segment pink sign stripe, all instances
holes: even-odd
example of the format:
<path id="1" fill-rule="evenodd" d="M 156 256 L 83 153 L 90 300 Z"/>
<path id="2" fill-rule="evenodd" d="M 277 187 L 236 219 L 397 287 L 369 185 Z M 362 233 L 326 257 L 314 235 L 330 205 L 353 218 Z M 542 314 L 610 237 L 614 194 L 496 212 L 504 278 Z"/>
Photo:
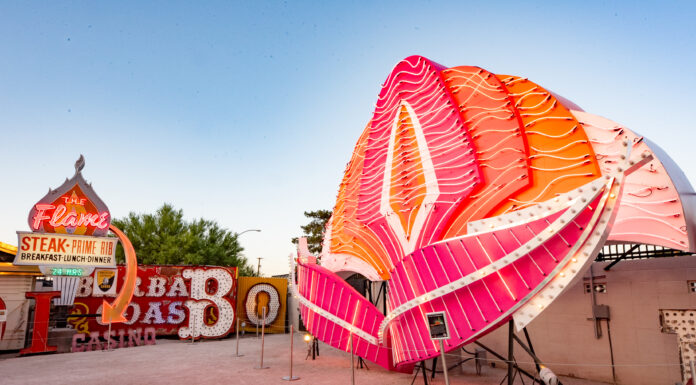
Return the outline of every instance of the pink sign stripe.
<path id="1" fill-rule="evenodd" d="M 475 162 L 475 155 L 466 129 L 440 75 L 443 67 L 422 57 L 412 56 L 397 64 L 388 78 L 379 97 L 371 123 L 362 176 L 360 182 L 360 191 L 357 215 L 359 221 L 369 226 L 388 249 L 394 263 L 398 262 L 403 256 L 400 243 L 394 236 L 379 211 L 383 192 L 381 185 L 385 172 L 389 173 L 391 165 L 386 164 L 391 130 L 402 103 L 407 103 L 412 109 L 422 128 L 422 134 L 427 144 L 430 159 L 433 165 L 436 179 L 444 182 L 438 183 L 439 195 L 437 212 L 431 212 L 419 233 L 413 235 L 418 238 L 417 247 L 429 241 L 442 230 L 442 224 L 451 213 L 450 207 L 471 193 L 475 183 L 480 177 L 480 171 Z"/>
<path id="2" fill-rule="evenodd" d="M 549 239 L 544 245 L 521 257 L 496 273 L 489 274 L 454 292 L 428 302 L 407 311 L 392 322 L 404 326 L 400 328 L 388 328 L 392 332 L 409 334 L 395 336 L 400 342 L 394 349 L 403 349 L 404 345 L 416 349 L 418 353 L 410 355 L 406 352 L 395 352 L 396 365 L 410 364 L 438 355 L 437 350 L 429 339 L 423 313 L 427 311 L 448 311 L 452 337 L 446 342 L 446 350 L 451 350 L 480 335 L 479 331 L 496 323 L 504 322 L 499 318 L 518 304 L 552 272 L 569 250 L 568 244 L 573 245 L 580 241 L 585 227 L 589 222 L 600 201 L 598 196 L 586 209 L 579 213 L 574 222 L 568 224 Z M 408 292 L 407 300 L 447 285 L 461 277 L 460 268 L 445 272 L 445 266 L 455 266 L 454 259 L 465 246 L 478 270 L 505 256 L 542 232 L 553 220 L 539 219 L 532 222 L 488 233 L 478 234 L 433 245 L 409 254 L 395 269 L 399 282 L 411 278 L 416 292 Z M 399 292 L 394 278 L 389 284 L 391 293 Z M 552 219 L 557 219 L 564 211 L 553 214 Z M 440 253 L 435 251 L 447 251 L 449 246 L 453 253 Z M 400 275 L 402 271 L 409 272 L 408 277 Z M 549 252 L 554 253 L 553 259 Z"/>
<path id="3" fill-rule="evenodd" d="M 472 237 L 437 243 L 410 254 L 403 262 L 396 265 L 393 274 L 393 278 L 390 282 L 393 303 L 395 307 L 426 292 L 462 277 L 490 264 L 489 257 L 494 261 L 504 257 L 508 252 L 513 250 L 525 243 L 542 231 L 547 226 L 546 219 L 538 219 L 525 225 L 508 228 L 478 235 L 481 243 L 476 242 Z M 516 289 L 528 288 L 521 280 L 511 279 Z M 563 214 L 566 210 L 562 210 L 549 216 L 551 222 Z M 434 279 L 418 279 L 420 272 L 429 272 L 426 276 Z M 435 260 L 440 263 L 431 267 L 427 260 Z M 443 279 L 443 268 L 451 275 Z M 522 265 L 526 270 L 532 266 Z M 421 253 L 415 258 L 414 253 Z M 428 287 L 423 290 L 423 283 Z M 438 272 L 430 272 L 433 268 Z M 413 263 L 419 266 L 415 269 Z M 482 244 L 486 247 L 484 252 Z M 520 276 L 515 272 L 514 276 Z"/>
<path id="4" fill-rule="evenodd" d="M 298 288 L 301 296 L 313 300 L 314 304 L 335 316 L 376 337 L 379 326 L 384 317 L 372 304 L 338 276 L 322 267 L 315 264 L 299 264 L 298 269 Z M 301 314 L 308 330 L 318 338 L 328 344 L 345 351 L 350 351 L 350 331 L 301 304 Z M 353 347 L 355 354 L 370 360 L 388 369 L 393 369 L 391 362 L 389 349 L 371 343 L 353 333 Z"/>

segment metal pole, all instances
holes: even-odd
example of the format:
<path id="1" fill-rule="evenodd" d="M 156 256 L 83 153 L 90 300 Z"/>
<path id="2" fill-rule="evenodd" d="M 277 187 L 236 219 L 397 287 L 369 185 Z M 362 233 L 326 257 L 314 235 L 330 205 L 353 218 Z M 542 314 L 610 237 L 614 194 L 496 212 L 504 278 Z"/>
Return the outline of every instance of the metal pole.
<path id="1" fill-rule="evenodd" d="M 425 361 L 421 361 L 422 375 L 423 375 L 424 385 L 426 385 L 430 384 L 429 380 L 428 379 L 426 368 L 426 364 Z M 414 379 L 415 381 L 415 378 Z M 413 384 L 413 381 L 412 382 Z"/>
<path id="2" fill-rule="evenodd" d="M 445 382 L 446 385 L 449 385 L 448 372 L 444 348 L 444 344 L 443 340 L 439 340 L 441 354 L 443 370 Z"/>
<path id="3" fill-rule="evenodd" d="M 351 331 L 350 336 L 350 340 L 351 360 L 351 385 L 355 385 L 355 368 L 354 361 L 353 342 L 353 334 Z"/>
<path id="4" fill-rule="evenodd" d="M 506 361 L 505 357 L 504 357 L 485 345 L 481 343 L 478 340 L 473 342 L 475 344 L 486 350 L 486 351 L 494 356 L 503 362 L 507 362 Z M 518 367 L 517 366 L 517 371 L 523 375 L 527 376 L 530 379 L 534 382 L 540 383 L 540 382 L 536 380 L 537 376 L 533 375 Z"/>
<path id="5" fill-rule="evenodd" d="M 431 379 L 435 380 L 437 362 L 437 356 L 435 356 L 434 358 L 433 356 L 432 362 Z M 424 360 L 423 362 L 425 362 Z"/>
<path id="6" fill-rule="evenodd" d="M 696 368 L 695 363 L 692 359 L 690 362 L 690 368 L 691 374 L 692 384 L 696 383 Z"/>
<path id="7" fill-rule="evenodd" d="M 382 284 L 383 289 L 384 287 L 383 294 L 383 298 L 382 302 L 383 308 L 383 314 L 387 315 L 387 286 L 386 281 L 383 281 Z"/>
<path id="8" fill-rule="evenodd" d="M 513 365 L 514 357 L 513 353 L 514 349 L 513 340 L 514 333 L 513 328 L 513 322 L 511 319 L 509 322 L 508 341 L 507 374 L 507 381 L 508 385 L 513 385 Z"/>
<path id="9" fill-rule="evenodd" d="M 594 328 L 596 340 L 602 337 L 601 325 L 600 325 L 599 321 L 596 316 L 595 308 L 597 304 L 596 299 L 596 293 L 594 289 L 594 281 L 593 264 L 590 264 L 589 272 L 590 274 L 590 288 L 591 292 L 592 314 L 592 319 L 594 323 Z"/>
<path id="10" fill-rule="evenodd" d="M 238 357 L 244 356 L 239 354 L 239 334 L 240 322 L 239 318 L 237 318 L 236 337 L 236 352 L 235 356 Z"/>
<path id="11" fill-rule="evenodd" d="M 107 344 L 107 351 L 109 351 L 111 350 L 110 346 L 111 336 L 111 331 L 112 323 L 110 319 L 108 327 Z"/>
<path id="12" fill-rule="evenodd" d="M 523 329 L 529 350 L 531 352 L 532 356 L 532 357 L 535 361 L 535 366 L 537 370 L 537 374 L 541 369 L 539 363 L 539 359 L 535 356 L 535 352 L 533 348 L 532 343 L 527 330 L 525 326 Z M 520 345 L 524 348 L 523 344 Z M 519 343 L 519 338 L 518 341 Z"/>
<path id="13" fill-rule="evenodd" d="M 294 381 L 299 379 L 299 377 L 293 376 L 293 353 L 294 331 L 294 325 L 291 324 L 290 327 L 290 375 L 288 376 L 283 377 L 282 379 L 288 381 Z"/>
<path id="14" fill-rule="evenodd" d="M 260 276 L 260 265 L 261 259 L 264 259 L 261 257 L 257 257 L 258 261 L 257 270 L 257 276 L 261 277 Z"/>
<path id="15" fill-rule="evenodd" d="M 261 355 L 260 366 L 256 368 L 259 369 L 265 369 L 269 368 L 268 366 L 264 366 L 263 362 L 264 354 L 264 343 L 265 339 L 264 336 L 265 332 L 266 312 L 266 307 L 264 307 L 262 313 L 263 315 L 261 339 Z"/>
<path id="16" fill-rule="evenodd" d="M 191 312 L 191 323 L 192 327 L 190 328 L 191 336 L 191 344 L 195 343 L 194 342 L 194 331 L 196 323 L 195 322 L 195 313 L 193 312 Z"/>
<path id="17" fill-rule="evenodd" d="M 266 312 L 266 308 L 265 306 L 262 310 L 262 320 L 263 318 L 262 325 L 262 329 L 261 338 L 262 342 L 261 351 L 261 359 L 260 366 L 263 367 L 264 350 L 265 340 L 265 330 Z"/>

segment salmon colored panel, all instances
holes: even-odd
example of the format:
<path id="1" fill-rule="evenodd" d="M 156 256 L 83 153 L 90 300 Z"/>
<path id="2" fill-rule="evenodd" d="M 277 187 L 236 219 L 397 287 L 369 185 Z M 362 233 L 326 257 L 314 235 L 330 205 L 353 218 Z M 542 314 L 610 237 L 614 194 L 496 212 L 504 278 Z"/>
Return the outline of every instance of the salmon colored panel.
<path id="1" fill-rule="evenodd" d="M 328 253 L 324 253 L 323 261 L 331 265 L 331 254 L 343 254 L 356 257 L 363 261 L 373 268 L 382 279 L 389 279 L 388 267 L 389 259 L 381 243 L 368 227 L 364 226 L 357 221 L 357 214 L 358 196 L 360 188 L 360 178 L 363 169 L 364 157 L 369 130 L 369 124 L 363 132 L 358 141 L 351 160 L 347 165 L 343 180 L 340 186 L 336 204 L 330 222 L 330 227 L 327 231 L 327 239 L 330 240 Z M 346 262 L 334 268 L 356 271 L 368 276 L 359 266 L 348 266 Z"/>
<path id="2" fill-rule="evenodd" d="M 478 67 L 462 66 L 443 70 L 443 78 L 453 99 L 457 104 L 461 116 L 473 143 L 481 170 L 483 183 L 478 186 L 470 197 L 462 202 L 453 216 L 444 238 L 465 234 L 468 222 L 484 218 L 510 196 L 529 185 L 529 172 L 526 146 L 520 119 L 507 91 L 495 75 Z"/>
<path id="3" fill-rule="evenodd" d="M 442 66 L 418 55 L 403 60 L 395 66 L 382 87 L 372 119 L 361 177 L 357 219 L 371 229 L 384 246 L 390 258 L 392 267 L 408 253 L 439 238 L 455 207 L 471 193 L 480 179 L 480 173 L 471 139 L 442 78 Z"/>
<path id="4" fill-rule="evenodd" d="M 586 134 L 579 123 L 566 107 L 561 104 L 549 91 L 524 78 L 513 76 L 497 75 L 507 89 L 524 125 L 524 132 L 529 148 L 529 159 L 531 171 L 531 184 L 525 189 L 510 197 L 508 201 L 495 211 L 492 216 L 527 207 L 551 199 L 560 193 L 564 193 L 579 187 L 600 176 L 601 174 L 594 152 Z"/>
<path id="5" fill-rule="evenodd" d="M 599 159 L 600 166 L 604 171 L 621 161 L 621 157 L 625 155 L 625 149 L 622 142 L 626 140 L 632 143 L 632 152 L 641 154 L 648 153 L 652 155 L 653 159 L 626 177 L 619 208 L 608 239 L 612 241 L 651 244 L 687 251 L 690 250 L 687 221 L 684 211 L 685 206 L 679 191 L 661 160 L 644 139 L 625 127 L 608 119 L 580 111 L 572 111 L 584 128 Z"/>

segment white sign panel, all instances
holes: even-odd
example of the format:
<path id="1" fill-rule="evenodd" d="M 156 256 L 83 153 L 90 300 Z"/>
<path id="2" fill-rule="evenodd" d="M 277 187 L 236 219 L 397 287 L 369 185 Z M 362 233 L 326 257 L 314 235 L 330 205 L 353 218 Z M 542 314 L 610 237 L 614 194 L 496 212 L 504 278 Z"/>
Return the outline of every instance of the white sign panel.
<path id="1" fill-rule="evenodd" d="M 96 269 L 94 273 L 94 277 L 92 294 L 95 296 L 116 296 L 116 283 L 118 276 L 118 269 Z"/>
<path id="2" fill-rule="evenodd" d="M 14 261 L 15 265 L 69 266 L 104 267 L 116 267 L 115 257 L 117 238 L 109 237 L 100 237 L 47 233 L 17 232 L 19 240 L 18 250 Z"/>

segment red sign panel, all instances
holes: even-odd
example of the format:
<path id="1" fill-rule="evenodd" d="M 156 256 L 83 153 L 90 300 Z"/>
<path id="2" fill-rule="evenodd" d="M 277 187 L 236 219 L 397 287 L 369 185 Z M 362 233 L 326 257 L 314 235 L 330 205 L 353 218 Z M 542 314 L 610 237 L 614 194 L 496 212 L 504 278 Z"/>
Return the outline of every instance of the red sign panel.
<path id="1" fill-rule="evenodd" d="M 101 200 L 82 176 L 81 171 L 84 166 L 84 159 L 81 155 L 75 166 L 76 173 L 72 178 L 68 179 L 57 189 L 51 190 L 38 202 L 32 208 L 29 215 L 28 222 L 31 230 L 35 232 L 60 233 L 66 234 L 103 236 L 107 234 L 111 218 L 107 207 Z"/>
<path id="2" fill-rule="evenodd" d="M 128 322 L 111 325 L 116 336 L 122 331 L 126 335 L 131 331 L 139 329 L 155 328 L 157 335 L 173 335 L 178 334 L 180 338 L 218 338 L 226 336 L 234 327 L 236 295 L 237 289 L 237 267 L 186 266 L 138 266 L 135 294 L 124 315 Z M 102 295 L 94 287 L 105 289 L 103 282 L 94 283 L 94 272 L 90 276 L 82 277 L 70 314 L 100 314 L 104 297 L 109 297 L 115 294 Z M 68 319 L 78 333 L 106 332 L 109 324 L 102 324 L 100 317 L 85 317 Z M 119 293 L 125 277 L 125 266 L 119 266 L 114 284 L 117 285 L 115 291 L 103 290 L 106 292 Z"/>

